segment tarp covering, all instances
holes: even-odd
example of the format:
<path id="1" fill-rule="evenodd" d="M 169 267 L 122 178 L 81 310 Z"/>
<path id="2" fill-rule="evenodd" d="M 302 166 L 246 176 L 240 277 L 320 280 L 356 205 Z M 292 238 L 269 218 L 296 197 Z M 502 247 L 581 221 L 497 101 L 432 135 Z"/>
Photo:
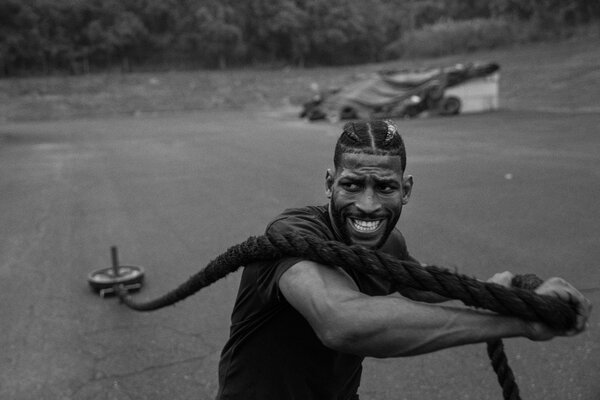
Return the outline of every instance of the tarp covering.
<path id="1" fill-rule="evenodd" d="M 391 71 L 374 73 L 335 91 L 321 94 L 317 99 L 305 104 L 305 109 L 300 116 L 306 116 L 310 119 L 318 119 L 337 115 L 338 119 L 362 117 L 367 117 L 373 114 L 391 114 L 388 116 L 406 116 L 402 113 L 409 113 L 408 116 L 413 116 L 422 111 L 440 106 L 445 89 L 459 84 L 473 78 L 482 77 L 492 74 L 498 70 L 499 66 L 494 63 L 471 63 L 467 64 L 458 64 L 450 67 L 429 69 L 420 71 Z M 409 109 L 410 102 L 415 103 L 416 108 Z"/>

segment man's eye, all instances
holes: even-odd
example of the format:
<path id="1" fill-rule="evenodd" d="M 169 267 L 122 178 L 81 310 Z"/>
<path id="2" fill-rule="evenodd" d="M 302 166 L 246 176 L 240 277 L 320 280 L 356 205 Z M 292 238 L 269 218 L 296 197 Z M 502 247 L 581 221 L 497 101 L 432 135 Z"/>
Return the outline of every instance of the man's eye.
<path id="1" fill-rule="evenodd" d="M 360 185 L 355 183 L 351 183 L 350 182 L 346 183 L 342 183 L 341 185 L 344 190 L 353 192 L 361 190 L 360 189 Z"/>
<path id="2" fill-rule="evenodd" d="M 380 185 L 379 187 L 378 185 L 378 190 L 382 193 L 391 193 L 395 191 L 395 187 L 390 185 Z"/>

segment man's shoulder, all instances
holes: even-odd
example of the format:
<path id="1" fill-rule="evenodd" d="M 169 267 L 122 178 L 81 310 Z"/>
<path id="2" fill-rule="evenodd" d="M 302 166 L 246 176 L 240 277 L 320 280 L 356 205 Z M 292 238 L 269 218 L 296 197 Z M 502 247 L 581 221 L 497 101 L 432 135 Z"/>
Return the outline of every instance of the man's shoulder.
<path id="1" fill-rule="evenodd" d="M 395 244 L 404 244 L 405 246 L 405 239 L 401 231 L 396 227 L 391 231 L 391 232 L 387 242 L 391 242 Z"/>
<path id="2" fill-rule="evenodd" d="M 307 206 L 299 208 L 288 208 L 276 217 L 267 225 L 266 232 L 275 232 L 281 234 L 292 232 L 296 232 L 302 234 L 314 235 L 325 240 L 333 240 L 333 234 L 328 219 L 327 206 Z"/>
<path id="3" fill-rule="evenodd" d="M 404 237 L 401 231 L 396 227 L 395 227 L 390 234 L 384 245 L 381 248 L 382 251 L 401 259 L 406 259 L 409 257 L 406 242 Z"/>
<path id="4" fill-rule="evenodd" d="M 327 206 L 310 206 L 291 208 L 287 208 L 277 216 L 271 221 L 270 225 L 276 222 L 281 220 L 293 218 L 308 219 L 324 219 L 327 213 Z"/>

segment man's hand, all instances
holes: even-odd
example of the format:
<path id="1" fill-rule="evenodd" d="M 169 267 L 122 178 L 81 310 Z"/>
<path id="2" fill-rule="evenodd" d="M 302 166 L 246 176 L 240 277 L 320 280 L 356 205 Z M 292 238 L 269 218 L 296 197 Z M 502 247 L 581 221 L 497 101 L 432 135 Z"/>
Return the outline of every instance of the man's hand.
<path id="1" fill-rule="evenodd" d="M 592 307 L 591 301 L 586 298 L 576 289 L 570 284 L 563 279 L 558 277 L 554 277 L 547 280 L 539 287 L 534 291 L 538 294 L 553 296 L 557 297 L 572 304 L 576 310 L 577 316 L 575 327 L 573 329 L 563 332 L 563 336 L 572 336 L 582 332 L 586 329 L 588 319 L 590 315 Z"/>
<path id="2" fill-rule="evenodd" d="M 530 339 L 537 341 L 549 340 L 556 336 L 573 336 L 582 332 L 586 329 L 588 319 L 590 315 L 592 307 L 592 303 L 586 298 L 575 288 L 562 278 L 557 277 L 553 277 L 543 282 L 534 292 L 541 295 L 554 296 L 572 304 L 576 310 L 577 316 L 575 326 L 571 329 L 566 331 L 554 329 L 541 322 L 531 321 L 527 321 L 530 333 L 526 336 Z M 492 282 L 507 287 L 511 287 L 512 280 L 514 276 L 511 272 L 506 271 L 495 275 L 487 281 Z"/>

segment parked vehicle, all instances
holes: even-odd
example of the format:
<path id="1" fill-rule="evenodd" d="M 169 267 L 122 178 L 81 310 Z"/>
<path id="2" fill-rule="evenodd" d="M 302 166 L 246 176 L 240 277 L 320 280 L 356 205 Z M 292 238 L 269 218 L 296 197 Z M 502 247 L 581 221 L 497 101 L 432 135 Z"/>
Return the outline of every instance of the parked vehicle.
<path id="1" fill-rule="evenodd" d="M 488 76 L 499 70 L 499 66 L 494 63 L 469 63 L 455 65 L 450 67 L 430 69 L 422 71 L 381 71 L 343 87 L 319 92 L 310 100 L 305 103 L 299 117 L 311 120 L 327 119 L 334 121 L 342 119 L 395 118 L 413 118 L 425 111 L 433 112 L 442 115 L 454 115 L 461 112 L 461 99 L 455 96 L 445 96 L 445 90 L 464 83 L 472 79 Z"/>

